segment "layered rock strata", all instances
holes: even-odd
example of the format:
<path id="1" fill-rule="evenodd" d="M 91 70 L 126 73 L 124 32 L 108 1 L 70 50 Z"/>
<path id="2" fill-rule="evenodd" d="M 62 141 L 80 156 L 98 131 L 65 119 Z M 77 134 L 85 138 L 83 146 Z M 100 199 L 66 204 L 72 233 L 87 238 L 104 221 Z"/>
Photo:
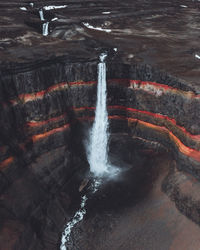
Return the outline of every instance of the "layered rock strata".
<path id="1" fill-rule="evenodd" d="M 108 108 L 111 132 L 118 143 L 127 137 L 139 147 L 144 144 L 156 151 L 160 148 L 167 151 L 175 159 L 176 167 L 171 171 L 162 188 L 172 199 L 180 211 L 199 224 L 199 160 L 200 111 L 199 106 L 199 71 L 200 46 L 199 41 L 199 1 L 181 1 L 136 0 L 112 1 L 50 0 L 46 1 L 24 0 L 2 0 L 0 4 L 0 133 L 0 191 L 1 195 L 0 218 L 0 245 L 5 250 L 9 249 L 32 250 L 57 249 L 59 244 L 59 235 L 72 210 L 73 197 L 78 198 L 77 190 L 85 172 L 88 168 L 83 142 L 89 123 L 93 120 L 96 100 L 97 58 L 102 47 L 117 48 L 120 57 L 107 63 L 108 93 Z M 42 36 L 43 25 L 48 22 L 48 36 Z M 39 12 L 42 8 L 45 20 L 41 20 Z M 152 64 L 157 69 L 144 65 L 138 65 L 142 63 Z M 172 75 L 155 70 L 162 69 Z M 120 157 L 127 158 L 119 150 Z M 175 75 L 182 80 L 170 76 Z"/>
<path id="2" fill-rule="evenodd" d="M 65 63 L 49 64 L 20 72 L 12 69 L 7 74 L 5 70 L 1 72 L 1 113 L 1 145 L 0 150 L 1 202 L 3 206 L 2 210 L 5 215 L 2 222 L 4 225 L 3 230 L 13 231 L 13 224 L 8 222 L 13 220 L 20 224 L 16 236 L 20 236 L 27 249 L 35 249 L 33 245 L 38 244 L 36 249 L 42 249 L 44 242 L 47 249 L 55 249 L 58 240 L 56 234 L 61 229 L 66 217 L 66 211 L 69 205 L 70 195 L 62 197 L 56 195 L 68 189 L 68 182 L 78 170 L 87 168 L 87 162 L 83 143 L 85 130 L 94 118 L 96 98 L 97 61 L 85 63 Z M 107 62 L 108 110 L 111 132 L 116 134 L 126 133 L 131 137 L 153 142 L 165 147 L 177 162 L 177 168 L 190 173 L 196 178 L 200 177 L 199 169 L 200 165 L 200 113 L 199 109 L 200 95 L 188 85 L 170 76 L 145 65 L 130 65 Z M 44 210 L 52 210 L 55 202 L 61 211 L 46 217 Z M 24 238 L 31 234 L 38 239 L 28 246 Z M 21 240 L 13 240 L 15 246 L 22 246 Z M 30 231 L 24 232 L 23 227 L 30 225 Z M 14 190 L 21 190 L 20 194 L 16 194 Z M 42 237 L 35 232 L 43 232 Z M 52 230 L 53 224 L 57 229 Z M 54 240 L 49 243 L 50 238 Z"/>

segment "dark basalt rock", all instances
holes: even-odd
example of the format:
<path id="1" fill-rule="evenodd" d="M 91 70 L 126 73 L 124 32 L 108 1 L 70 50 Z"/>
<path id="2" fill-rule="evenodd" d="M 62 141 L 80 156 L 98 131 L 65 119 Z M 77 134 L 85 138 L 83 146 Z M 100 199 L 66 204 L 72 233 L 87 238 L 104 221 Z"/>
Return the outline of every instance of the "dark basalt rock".
<path id="1" fill-rule="evenodd" d="M 15 245 L 27 246 L 27 244 L 23 237 L 30 237 L 31 232 L 35 235 L 34 243 L 46 249 L 56 249 L 59 240 L 58 236 L 65 222 L 65 217 L 69 217 L 71 200 L 75 195 L 82 181 L 80 177 L 74 183 L 77 189 L 71 192 L 71 187 L 67 183 L 75 174 L 88 167 L 83 143 L 84 139 L 84 129 L 88 127 L 88 119 L 94 116 L 94 109 L 96 98 L 96 88 L 95 77 L 97 77 L 96 62 L 83 64 L 67 64 L 63 73 L 56 71 L 59 65 L 50 69 L 55 77 L 52 85 L 48 85 L 48 74 L 49 68 L 40 68 L 41 76 L 45 80 L 40 87 L 39 82 L 43 80 L 39 78 L 34 91 L 35 77 L 29 77 L 29 83 L 26 87 L 26 72 L 23 73 L 23 80 L 16 80 L 16 90 L 14 95 L 9 95 L 9 88 L 2 93 L 3 106 L 0 117 L 4 117 L 2 125 L 2 147 L 7 147 L 2 157 L 2 168 L 1 172 L 2 180 L 2 197 L 1 201 L 4 207 L 4 211 L 11 213 L 15 220 L 22 222 L 23 226 L 28 224 L 32 231 L 25 233 L 20 242 L 15 241 Z M 117 141 L 114 145 L 125 143 L 128 154 L 119 150 L 110 154 L 117 154 L 121 160 L 130 162 L 136 160 L 130 149 L 135 145 L 141 146 L 138 141 L 131 142 L 132 137 L 144 138 L 144 145 L 149 145 L 149 149 L 143 149 L 142 154 L 148 152 L 152 156 L 161 149 L 171 154 L 177 163 L 177 168 L 191 173 L 199 179 L 199 163 L 181 153 L 175 142 L 171 140 L 167 134 L 152 130 L 147 127 L 141 127 L 137 119 L 158 126 L 165 127 L 176 135 L 186 146 L 196 150 L 199 146 L 198 142 L 182 132 L 178 131 L 176 127 L 170 126 L 160 120 L 137 113 L 132 113 L 126 109 L 121 109 L 117 107 L 131 108 L 148 112 L 158 113 L 176 119 L 177 124 L 184 126 L 191 134 L 191 125 L 184 115 L 193 116 L 192 124 L 196 127 L 195 133 L 199 132 L 199 120 L 195 112 L 185 113 L 181 105 L 174 106 L 174 102 L 170 102 L 170 98 L 175 98 L 176 102 L 180 99 L 183 104 L 188 101 L 181 91 L 188 92 L 187 86 L 179 84 L 180 88 L 176 85 L 173 94 L 165 92 L 160 97 L 145 90 L 130 89 L 130 81 L 123 82 L 123 78 L 127 79 L 124 72 L 130 72 L 130 66 L 122 67 L 122 73 L 118 67 L 118 76 L 110 71 L 111 62 L 107 64 L 108 74 L 112 79 L 118 77 L 119 81 L 112 80 L 108 81 L 108 108 L 109 116 L 113 116 L 136 119 L 136 123 L 130 124 L 127 119 L 111 120 L 110 129 Z M 56 73 L 62 81 L 66 82 L 66 88 L 51 89 L 57 84 Z M 14 157 L 14 162 L 4 167 L 4 161 L 10 156 Z M 33 100 L 20 100 L 19 95 L 26 96 L 27 93 L 33 96 Z M 197 110 L 198 100 L 191 99 L 190 103 L 196 103 L 191 106 L 191 110 Z M 67 189 L 63 204 L 57 197 Z M 194 207 L 196 215 L 191 218 L 198 223 L 196 205 Z M 52 206 L 56 207 L 49 220 L 48 210 L 54 210 Z M 155 79 L 153 75 L 149 79 L 145 74 L 141 80 Z M 176 203 L 182 204 L 180 196 L 176 196 Z M 33 122 L 37 125 L 32 127 L 28 124 Z M 111 142 L 111 150 L 116 148 Z M 29 70 L 28 75 L 34 75 Z M 5 216 L 5 222 L 10 218 Z M 23 202 L 23 209 L 19 209 Z M 140 73 L 135 75 L 136 80 Z M 12 100 L 17 100 L 15 105 Z M 65 210 L 65 215 L 60 212 Z M 89 79 L 93 82 L 88 84 Z M 75 82 L 72 86 L 70 82 Z M 68 123 L 70 127 L 65 127 Z M 17 196 L 14 191 L 17 190 Z M 181 208 L 182 212 L 187 215 Z M 55 76 L 53 73 L 55 68 Z"/>
<path id="2" fill-rule="evenodd" d="M 107 68 L 108 90 L 108 111 L 110 122 L 110 158 L 112 162 L 131 166 L 132 172 L 131 178 L 127 178 L 127 186 L 120 183 L 120 188 L 111 183 L 104 189 L 107 199 L 114 193 L 121 195 L 130 188 L 124 201 L 128 200 L 133 193 L 134 206 L 133 213 L 138 220 L 136 224 L 144 235 L 145 230 L 140 228 L 142 215 L 135 210 L 140 210 L 140 200 L 146 200 L 145 206 L 152 208 L 160 200 L 170 207 L 169 211 L 179 218 L 180 212 L 185 215 L 177 223 L 184 222 L 184 229 L 190 227 L 196 238 L 199 232 L 187 218 L 199 224 L 199 206 L 200 150 L 200 114 L 199 61 L 195 56 L 200 50 L 198 39 L 199 2 L 177 1 L 169 2 L 155 1 L 92 1 L 6 1 L 0 3 L 0 146 L 0 245 L 3 249 L 38 250 L 54 250 L 59 247 L 60 235 L 66 222 L 79 206 L 80 198 L 79 187 L 88 173 L 88 164 L 84 145 L 84 141 L 93 118 L 96 99 L 96 88 L 98 56 L 103 50 L 108 52 Z M 165 226 L 159 227 L 159 219 L 165 225 L 170 221 L 170 215 L 166 213 L 166 218 L 153 219 L 153 215 L 143 209 L 144 214 L 150 215 L 153 233 L 158 226 L 169 241 L 161 249 L 183 249 L 190 240 L 186 237 L 185 246 L 178 248 L 169 235 L 174 228 L 164 231 Z M 44 10 L 44 17 L 49 23 L 49 37 L 42 36 L 42 26 L 44 22 L 39 19 L 39 9 L 47 5 L 64 5 L 68 8 Z M 162 240 L 156 245 L 149 245 L 147 240 L 143 244 L 135 232 L 133 236 L 135 249 L 159 249 Z M 77 242 L 75 247 L 89 250 L 92 246 L 78 237 L 82 235 L 77 228 L 74 232 Z M 98 216 L 94 210 L 94 220 L 88 217 L 84 225 L 87 230 L 82 234 L 87 237 L 90 226 L 99 223 Z M 101 231 L 101 227 L 112 227 L 107 215 L 103 214 L 102 226 L 98 227 L 98 235 L 105 235 Z M 160 160 L 154 164 L 154 159 L 162 158 L 170 162 L 161 174 L 157 169 L 162 165 Z M 106 237 L 105 244 L 96 244 L 103 249 L 117 249 L 114 240 L 110 246 Z M 86 22 L 95 27 L 101 27 L 103 32 L 85 27 Z M 100 192 L 96 199 L 101 208 L 103 194 Z M 161 186 L 172 201 L 158 191 Z M 120 245 L 121 249 L 131 249 L 128 243 Z M 174 169 L 168 173 L 168 169 L 173 159 Z M 156 197 L 152 204 L 148 198 L 148 194 Z M 156 212 L 160 213 L 163 208 L 162 204 L 157 207 Z M 93 208 L 94 200 L 90 200 L 88 207 Z M 199 248 L 200 242 L 196 241 L 196 246 L 190 250 Z M 19 7 L 26 7 L 28 11 L 23 11 Z M 95 235 L 89 233 L 89 240 Z M 155 237 L 147 234 L 149 240 Z M 95 237 L 94 244 L 100 242 Z M 107 34 L 106 29 L 112 29 Z M 117 202 L 116 196 L 112 202 Z M 30 2 L 35 3 L 32 8 Z M 116 46 L 118 51 L 113 50 Z"/>

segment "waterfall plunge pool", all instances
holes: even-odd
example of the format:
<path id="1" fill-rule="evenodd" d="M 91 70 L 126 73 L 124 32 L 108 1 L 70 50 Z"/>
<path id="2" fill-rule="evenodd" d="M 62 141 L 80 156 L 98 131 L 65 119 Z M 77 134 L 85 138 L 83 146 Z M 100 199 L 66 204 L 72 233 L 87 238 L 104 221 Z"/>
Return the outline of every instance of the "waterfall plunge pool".
<path id="1" fill-rule="evenodd" d="M 91 193 L 91 185 L 93 182 L 90 175 L 88 177 L 89 181 L 87 185 L 77 197 L 76 204 L 77 209 L 80 205 L 81 196 L 87 196 L 87 200 L 85 206 L 85 214 L 81 221 L 73 227 L 69 238 L 66 245 L 66 250 L 83 250 L 94 250 L 112 250 L 148 249 L 147 247 L 150 242 L 155 245 L 155 247 L 164 245 L 168 246 L 168 242 L 171 238 L 165 226 L 165 216 L 169 216 L 170 212 L 175 210 L 175 207 L 161 190 L 162 183 L 168 172 L 172 160 L 163 152 L 158 152 L 151 150 L 144 145 L 138 144 L 137 140 L 131 139 L 126 135 L 121 135 L 111 134 L 110 142 L 109 159 L 111 163 L 118 166 L 121 170 L 120 174 L 116 178 L 110 179 L 102 176 L 102 182 L 95 193 Z M 163 208 L 166 204 L 170 204 L 170 210 L 163 215 L 154 218 Z M 145 237 L 145 242 L 140 233 L 149 232 Z M 157 234 L 158 239 L 153 237 Z M 81 185 L 81 180 L 78 184 Z"/>

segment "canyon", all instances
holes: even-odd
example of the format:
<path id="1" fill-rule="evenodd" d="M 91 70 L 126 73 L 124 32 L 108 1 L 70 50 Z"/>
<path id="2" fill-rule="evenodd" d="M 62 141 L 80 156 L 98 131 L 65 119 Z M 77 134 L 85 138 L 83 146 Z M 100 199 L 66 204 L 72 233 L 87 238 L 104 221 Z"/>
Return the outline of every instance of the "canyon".
<path id="1" fill-rule="evenodd" d="M 95 115 L 99 54 L 106 51 L 107 107 L 110 137 L 109 146 L 109 157 L 111 162 L 118 165 L 122 170 L 121 179 L 107 182 L 94 197 L 90 197 L 86 208 L 89 212 L 85 219 L 73 231 L 69 249 L 83 250 L 132 249 L 183 249 L 195 250 L 199 248 L 200 202 L 199 196 L 200 184 L 200 89 L 199 81 L 200 63 L 198 58 L 200 54 L 199 35 L 199 11 L 200 3 L 196 1 L 142 1 L 91 1 L 21 1 L 9 0 L 0 2 L 1 21 L 0 27 L 0 249 L 5 250 L 17 249 L 22 250 L 54 250 L 60 247 L 61 235 L 66 224 L 80 206 L 81 194 L 86 193 L 90 182 L 89 166 L 85 143 Z M 49 21 L 48 34 L 43 36 L 43 25 Z M 39 12 L 43 8 L 44 20 L 41 20 Z"/>

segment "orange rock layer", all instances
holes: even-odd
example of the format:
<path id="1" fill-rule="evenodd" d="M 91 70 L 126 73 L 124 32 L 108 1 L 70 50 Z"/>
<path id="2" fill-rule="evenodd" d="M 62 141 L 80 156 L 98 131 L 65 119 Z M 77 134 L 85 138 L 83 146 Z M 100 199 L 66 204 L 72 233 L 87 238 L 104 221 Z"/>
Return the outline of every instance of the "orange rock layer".
<path id="1" fill-rule="evenodd" d="M 160 96 L 165 93 L 168 92 L 172 94 L 177 94 L 181 95 L 186 98 L 193 99 L 200 99 L 200 95 L 196 95 L 193 91 L 184 91 L 167 85 L 154 82 L 146 81 L 135 80 L 125 79 L 110 79 L 106 81 L 110 84 L 112 83 L 125 85 L 126 87 L 137 90 L 142 89 L 140 90 L 146 91 L 155 95 L 156 96 Z M 148 128 L 167 134 L 170 138 L 175 144 L 181 153 L 193 159 L 198 162 L 200 162 L 200 152 L 184 145 L 179 138 L 172 133 L 169 129 L 163 126 L 160 126 L 144 121 L 135 118 L 123 116 L 109 116 L 109 119 L 126 120 L 130 122 L 135 122 Z M 86 82 L 82 81 L 78 81 L 74 82 L 63 82 L 52 86 L 44 90 L 35 93 L 23 94 L 19 95 L 16 99 L 10 101 L 11 104 L 16 105 L 20 103 L 25 103 L 31 101 L 42 99 L 45 95 L 50 93 L 54 91 L 58 91 L 75 85 L 89 85 L 96 84 L 96 81 L 90 81 Z M 177 128 L 188 137 L 195 141 L 200 142 L 200 135 L 194 135 L 189 132 L 183 127 L 177 124 L 176 120 L 164 115 L 136 109 L 122 106 L 109 106 L 108 109 L 116 109 L 134 113 L 142 114 L 153 117 L 158 119 L 165 120 Z M 69 128 L 71 124 L 66 124 L 61 127 L 56 128 L 44 133 L 32 136 L 32 141 L 36 142 L 45 138 L 53 134 L 60 132 Z M 45 125 L 45 124 L 57 122 L 65 117 L 66 114 L 61 115 L 61 116 L 49 119 L 45 121 L 32 121 L 26 124 L 29 127 L 37 127 Z M 14 158 L 11 156 L 5 160 L 0 163 L 0 169 L 4 168 L 13 162 Z M 82 107 L 78 108 L 73 108 L 76 112 L 84 110 L 94 110 L 94 107 Z M 92 117 L 83 117 L 78 120 L 92 120 Z"/>
<path id="2" fill-rule="evenodd" d="M 114 106 L 108 106 L 108 109 L 115 109 L 127 111 L 140 114 L 144 114 L 150 117 L 153 117 L 161 120 L 165 120 L 169 122 L 172 125 L 176 127 L 180 130 L 187 136 L 196 141 L 200 142 L 200 135 L 194 135 L 189 132 L 183 127 L 178 125 L 175 119 L 173 119 L 165 115 L 160 114 L 147 111 L 141 110 L 136 109 L 123 106 L 116 105 Z"/>
<path id="3" fill-rule="evenodd" d="M 184 145 L 180 140 L 180 139 L 175 136 L 170 130 L 163 126 L 160 126 L 149 123 L 138 119 L 126 117 L 118 116 L 109 116 L 109 119 L 118 119 L 116 120 L 125 119 L 129 121 L 127 122 L 136 122 L 140 125 L 142 125 L 146 127 L 160 132 L 160 133 L 164 133 L 169 135 L 170 139 L 174 142 L 181 153 L 191 158 L 200 163 L 200 151 L 193 149 Z"/>
<path id="4" fill-rule="evenodd" d="M 191 148 L 184 145 L 180 140 L 180 139 L 175 136 L 170 130 L 163 126 L 160 126 L 134 118 L 123 116 L 114 115 L 109 117 L 110 120 L 125 120 L 129 122 L 127 123 L 135 123 L 140 126 L 143 126 L 148 129 L 151 129 L 160 133 L 163 133 L 169 136 L 170 140 L 175 143 L 176 146 L 179 151 L 184 155 L 194 160 L 199 163 L 200 163 L 200 151 Z M 70 128 L 70 124 L 68 123 L 61 127 L 53 129 L 47 132 L 39 134 L 32 136 L 32 141 L 35 143 L 54 134 L 65 131 L 66 130 Z M 0 171 L 8 166 L 14 161 L 14 157 L 11 156 L 6 159 L 0 163 Z M 91 121 L 95 118 L 93 117 L 80 117 L 82 118 L 78 118 L 78 120 L 83 121 Z"/>
<path id="5" fill-rule="evenodd" d="M 181 153 L 187 156 L 192 158 L 197 161 L 200 162 L 200 151 L 193 149 L 184 145 L 179 138 L 174 135 L 170 130 L 163 126 L 159 126 L 151 123 L 140 120 L 136 118 L 129 117 L 123 116 L 119 116 L 115 115 L 113 116 L 109 116 L 109 119 L 116 120 L 127 120 L 127 121 L 132 123 L 133 122 L 137 123 L 146 127 L 160 132 L 160 133 L 164 133 L 168 135 L 169 135 L 170 139 L 174 142 Z M 33 142 L 35 142 L 51 135 L 61 131 L 65 130 L 70 127 L 70 124 L 65 124 L 65 125 L 59 128 L 53 129 L 47 132 L 41 134 L 35 135 L 32 138 Z M 78 118 L 78 120 L 83 121 L 93 120 L 95 118 L 93 117 L 80 117 L 82 118 Z"/>
<path id="6" fill-rule="evenodd" d="M 196 95 L 194 92 L 190 91 L 184 91 L 170 86 L 165 84 L 155 83 L 157 82 L 143 81 L 138 80 L 120 79 L 108 79 L 107 82 L 109 83 L 113 83 L 125 85 L 130 88 L 135 89 L 141 89 L 143 90 L 159 96 L 167 92 L 180 94 L 187 98 L 191 98 L 200 99 L 200 95 Z M 54 91 L 56 91 L 64 89 L 74 85 L 90 85 L 95 84 L 98 82 L 96 81 L 86 81 L 88 82 L 81 81 L 78 81 L 74 82 L 64 82 L 56 84 L 44 90 L 38 92 L 26 94 L 27 93 L 21 94 L 15 99 L 10 101 L 11 104 L 16 105 L 21 102 L 25 103 L 31 101 L 37 100 L 38 99 L 42 99 L 45 95 Z"/>
<path id="7" fill-rule="evenodd" d="M 130 112 L 136 115 L 139 114 L 143 114 L 147 116 L 148 117 L 152 117 L 156 118 L 160 120 L 165 120 L 177 128 L 184 134 L 188 137 L 195 141 L 200 142 L 200 135 L 194 135 L 189 132 L 183 127 L 177 124 L 176 120 L 168 117 L 168 116 L 151 112 L 137 109 L 132 108 L 124 106 L 114 105 L 116 106 L 107 106 L 108 110 L 121 110 L 125 111 Z M 52 122 L 57 122 L 62 119 L 66 116 L 66 113 L 57 117 L 52 118 L 45 121 L 38 121 L 40 122 L 34 121 L 28 122 L 27 125 L 29 127 L 41 127 L 39 126 L 45 125 Z M 95 110 L 95 107 L 77 107 L 79 108 L 74 107 L 70 109 L 74 110 L 76 112 L 87 110 Z"/>
<path id="8" fill-rule="evenodd" d="M 51 135 L 56 133 L 61 132 L 64 130 L 68 129 L 70 126 L 70 124 L 65 124 L 64 126 L 50 130 L 50 131 L 40 134 L 32 136 L 32 140 L 34 143 L 37 142 L 37 141 L 47 137 Z"/>
<path id="9" fill-rule="evenodd" d="M 5 168 L 11 164 L 12 162 L 13 164 L 14 158 L 15 157 L 11 156 L 1 162 L 0 163 L 0 170 L 4 169 Z"/>

